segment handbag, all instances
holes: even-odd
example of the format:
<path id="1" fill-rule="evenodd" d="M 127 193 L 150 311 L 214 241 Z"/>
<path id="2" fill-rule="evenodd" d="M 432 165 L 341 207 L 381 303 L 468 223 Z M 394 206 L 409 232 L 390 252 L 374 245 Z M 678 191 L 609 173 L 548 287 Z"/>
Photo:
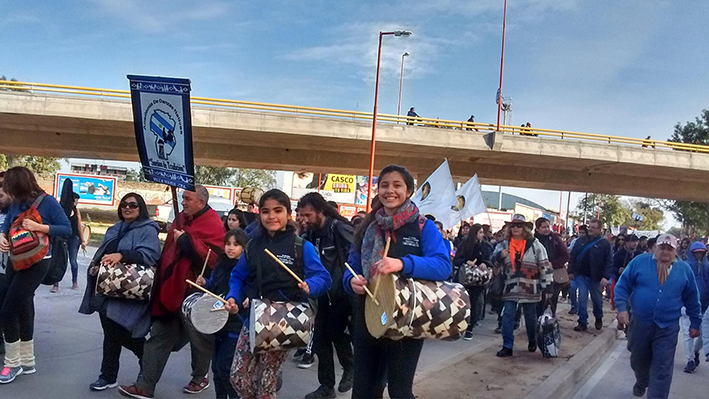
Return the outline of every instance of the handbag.
<path id="1" fill-rule="evenodd" d="M 155 268 L 153 267 L 136 264 L 124 264 L 119 262 L 112 266 L 101 264 L 99 270 L 96 280 L 96 294 L 108 297 L 143 301 L 150 299 L 155 277 Z"/>
<path id="2" fill-rule="evenodd" d="M 457 276 L 457 281 L 465 287 L 478 286 L 485 285 L 489 281 L 491 277 L 491 273 L 490 269 L 482 271 L 477 264 L 471 266 L 465 263 L 458 268 Z"/>
<path id="3" fill-rule="evenodd" d="M 22 225 L 24 220 L 28 219 L 40 224 L 42 224 L 42 218 L 37 209 L 41 202 L 46 197 L 46 193 L 41 193 L 28 209 L 19 215 L 12 224 L 9 230 L 10 259 L 16 272 L 27 269 L 36 263 L 40 261 L 47 255 L 49 247 L 49 239 L 48 235 L 38 232 L 26 230 Z"/>
<path id="4" fill-rule="evenodd" d="M 562 269 L 554 269 L 553 272 L 553 279 L 554 283 L 561 284 L 565 284 L 569 282 L 570 281 L 568 273 L 566 269 L 564 268 L 560 268 Z"/>
<path id="5" fill-rule="evenodd" d="M 543 315 L 538 318 L 537 323 L 537 345 L 544 358 L 551 358 L 558 357 L 561 346 L 561 337 L 559 324 L 557 319 L 553 314 L 550 307 L 548 306 Z"/>

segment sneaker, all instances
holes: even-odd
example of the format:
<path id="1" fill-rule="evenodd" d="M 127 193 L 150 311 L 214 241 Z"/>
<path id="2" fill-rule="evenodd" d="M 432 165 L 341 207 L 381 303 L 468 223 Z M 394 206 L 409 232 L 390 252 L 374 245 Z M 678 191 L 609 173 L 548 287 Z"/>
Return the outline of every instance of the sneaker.
<path id="1" fill-rule="evenodd" d="M 305 394 L 305 399 L 333 399 L 337 397 L 337 395 L 334 388 L 328 387 L 321 385 L 317 390 L 306 395 Z"/>
<path id="2" fill-rule="evenodd" d="M 154 395 L 151 395 L 134 385 L 129 386 L 119 386 L 118 389 L 119 393 L 123 396 L 136 399 L 152 399 Z"/>
<path id="3" fill-rule="evenodd" d="M 633 395 L 637 397 L 641 397 L 645 395 L 646 387 L 642 387 L 636 383 L 633 387 Z"/>
<path id="4" fill-rule="evenodd" d="M 570 316 L 571 315 L 575 315 L 579 313 L 578 312 L 577 309 L 572 307 L 569 311 Z"/>
<path id="5" fill-rule="evenodd" d="M 89 388 L 90 388 L 91 391 L 102 391 L 108 389 L 116 388 L 119 385 L 115 381 L 112 383 L 108 381 L 106 381 L 103 377 L 99 377 L 94 383 L 90 384 Z"/>
<path id="6" fill-rule="evenodd" d="M 7 384 L 13 382 L 16 377 L 22 374 L 24 368 L 20 367 L 4 367 L 0 372 L 0 384 Z"/>
<path id="7" fill-rule="evenodd" d="M 300 362 L 297 367 L 303 369 L 309 369 L 315 362 L 315 355 L 306 353 L 302 358 Z"/>
<path id="8" fill-rule="evenodd" d="M 50 290 L 50 293 L 58 293 L 59 289 L 58 285 L 54 285 Z"/>
<path id="9" fill-rule="evenodd" d="M 692 373 L 696 370 L 697 366 L 697 365 L 694 361 L 690 360 L 687 364 L 683 371 L 686 373 Z"/>
<path id="10" fill-rule="evenodd" d="M 210 385 L 208 377 L 205 377 L 200 383 L 196 383 L 191 381 L 188 385 L 183 388 L 183 392 L 189 394 L 198 394 L 202 392 L 207 389 Z"/>
<path id="11" fill-rule="evenodd" d="M 537 344 L 532 342 L 531 341 L 528 345 L 528 351 L 532 353 L 537 351 Z"/>
<path id="12" fill-rule="evenodd" d="M 499 334 L 503 333 L 502 332 L 502 330 L 501 326 L 498 326 L 494 331 L 494 333 Z"/>
<path id="13" fill-rule="evenodd" d="M 473 332 L 471 331 L 465 331 L 464 335 L 463 336 L 463 340 L 468 341 L 472 340 L 473 338 Z"/>
<path id="14" fill-rule="evenodd" d="M 596 318 L 595 325 L 596 330 L 601 330 L 603 327 L 603 319 L 601 318 Z"/>
<path id="15" fill-rule="evenodd" d="M 578 323 L 578 324 L 575 328 L 574 326 L 574 331 L 581 332 L 586 331 L 587 329 L 587 325 L 582 323 Z"/>
<path id="16" fill-rule="evenodd" d="M 300 361 L 304 355 L 305 355 L 307 350 L 304 348 L 299 348 L 301 349 L 297 349 L 293 355 L 292 358 L 294 361 Z"/>
<path id="17" fill-rule="evenodd" d="M 513 350 L 509 348 L 504 347 L 499 351 L 496 353 L 497 357 L 509 357 L 513 355 Z"/>
<path id="18" fill-rule="evenodd" d="M 353 375 L 352 371 L 344 371 L 342 377 L 338 386 L 338 391 L 342 393 L 346 392 L 352 389 L 353 385 Z"/>
<path id="19" fill-rule="evenodd" d="M 28 375 L 36 373 L 36 368 L 33 366 L 22 366 L 23 371 L 22 372 L 23 375 Z"/>

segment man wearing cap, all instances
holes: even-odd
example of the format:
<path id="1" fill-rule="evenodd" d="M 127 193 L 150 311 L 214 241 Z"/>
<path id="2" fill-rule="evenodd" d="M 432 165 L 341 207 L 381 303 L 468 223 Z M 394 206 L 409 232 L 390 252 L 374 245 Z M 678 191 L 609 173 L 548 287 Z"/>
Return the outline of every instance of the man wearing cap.
<path id="1" fill-rule="evenodd" d="M 637 249 L 639 239 L 634 233 L 626 237 L 624 245 L 617 250 L 613 256 L 613 265 L 611 285 L 611 309 L 615 311 L 614 290 L 620 275 L 621 275 L 626 267 L 634 257 L 642 253 L 642 252 Z"/>
<path id="2" fill-rule="evenodd" d="M 575 279 L 578 292 L 578 325 L 574 327 L 574 331 L 586 331 L 588 322 L 588 298 L 590 293 L 595 319 L 595 329 L 600 330 L 603 326 L 603 307 L 602 288 L 606 287 L 611 276 L 612 262 L 611 247 L 609 241 L 603 238 L 601 233 L 603 224 L 599 219 L 592 219 L 588 225 L 588 234 L 584 237 L 580 237 L 570 254 L 569 266 L 570 278 Z"/>
<path id="3" fill-rule="evenodd" d="M 701 308 L 695 277 L 690 266 L 685 262 L 677 258 L 677 238 L 666 233 L 658 238 L 655 254 L 642 254 L 633 259 L 621 275 L 615 291 L 619 326 L 629 326 L 628 337 L 628 348 L 631 353 L 630 362 L 636 378 L 633 394 L 639 397 L 644 395 L 647 388 L 649 398 L 668 398 L 673 374 L 674 358 L 679 332 L 679 322 L 682 307 L 686 307 L 686 313 L 690 320 L 689 334 L 693 338 L 700 336 Z M 632 318 L 628 312 L 632 308 Z"/>
<path id="4" fill-rule="evenodd" d="M 701 311 L 704 314 L 709 306 L 709 260 L 707 260 L 707 247 L 700 241 L 696 241 L 689 246 L 688 257 L 686 261 L 689 265 L 695 277 L 700 299 Z M 685 352 L 687 363 L 684 372 L 692 374 L 700 363 L 700 353 L 703 343 L 703 337 L 693 338 L 690 335 L 691 320 L 686 313 L 686 309 L 683 307 L 680 322 L 684 338 Z M 702 326 L 703 335 L 709 327 Z M 705 346 L 708 350 L 709 346 Z"/>

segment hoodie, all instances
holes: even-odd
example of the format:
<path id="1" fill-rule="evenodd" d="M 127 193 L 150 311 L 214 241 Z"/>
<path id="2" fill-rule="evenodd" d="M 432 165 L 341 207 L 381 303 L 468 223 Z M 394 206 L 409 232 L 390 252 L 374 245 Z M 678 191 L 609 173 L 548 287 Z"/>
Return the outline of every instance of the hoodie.
<path id="1" fill-rule="evenodd" d="M 695 276 L 697 287 L 699 292 L 702 309 L 702 314 L 709 306 L 709 261 L 706 255 L 707 247 L 702 242 L 696 241 L 690 247 L 687 262 L 690 266 Z M 697 261 L 694 255 L 694 251 L 704 251 L 705 253 L 701 261 Z"/>

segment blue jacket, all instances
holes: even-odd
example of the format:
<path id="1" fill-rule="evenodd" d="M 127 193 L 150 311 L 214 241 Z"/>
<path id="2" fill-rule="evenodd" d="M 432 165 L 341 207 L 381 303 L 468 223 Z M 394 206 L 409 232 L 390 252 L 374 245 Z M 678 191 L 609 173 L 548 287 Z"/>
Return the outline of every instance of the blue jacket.
<path id="1" fill-rule="evenodd" d="M 709 306 L 709 261 L 705 254 L 701 261 L 697 261 L 693 253 L 696 250 L 703 250 L 706 254 L 707 249 L 705 245 L 701 242 L 698 241 L 691 244 L 687 262 L 690 266 L 695 276 L 703 313 Z"/>
<path id="2" fill-rule="evenodd" d="M 687 263 L 678 259 L 673 263 L 672 268 L 664 284 L 660 286 L 657 274 L 657 264 L 654 258 L 654 254 L 643 254 L 634 258 L 628 265 L 622 274 L 615 288 L 615 302 L 618 312 L 628 311 L 630 302 L 632 310 L 632 316 L 637 318 L 645 324 L 655 324 L 661 328 L 665 328 L 678 322 L 681 315 L 681 309 L 684 305 L 691 322 L 691 328 L 699 330 L 701 325 L 701 309 L 697 287 L 694 274 Z"/>
<path id="3" fill-rule="evenodd" d="M 42 219 L 42 224 L 49 226 L 49 237 L 57 236 L 68 237 L 72 235 L 72 230 L 70 222 L 66 214 L 54 197 L 48 194 L 42 201 L 37 209 Z M 18 216 L 31 207 L 33 201 L 20 203 L 13 202 L 9 208 L 4 222 L 0 231 L 7 235 L 12 224 Z M 47 257 L 51 257 L 52 251 L 50 239 L 50 248 L 49 246 Z"/>
<path id="4" fill-rule="evenodd" d="M 450 252 L 445 244 L 441 235 L 433 221 L 428 220 L 421 231 L 421 249 L 424 256 L 418 256 L 408 255 L 402 258 L 403 266 L 402 274 L 407 277 L 436 281 L 444 281 L 450 276 L 452 267 L 451 268 Z M 362 275 L 361 254 L 361 249 L 353 245 L 348 258 L 348 263 L 357 274 Z M 351 294 L 353 293 L 350 282 L 353 276 L 347 269 L 343 277 L 343 286 L 346 291 Z"/>

